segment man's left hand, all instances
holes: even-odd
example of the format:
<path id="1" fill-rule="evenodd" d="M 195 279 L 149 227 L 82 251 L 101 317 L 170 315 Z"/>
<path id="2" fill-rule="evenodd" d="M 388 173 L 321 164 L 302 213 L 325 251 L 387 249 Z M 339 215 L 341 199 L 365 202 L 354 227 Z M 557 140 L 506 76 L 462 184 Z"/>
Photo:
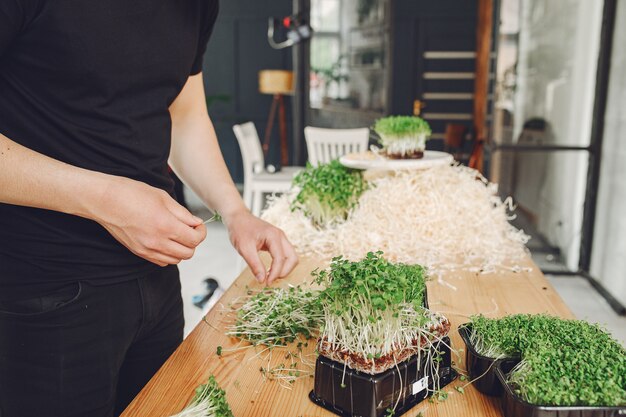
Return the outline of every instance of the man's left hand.
<path id="1" fill-rule="evenodd" d="M 270 284 L 278 278 L 282 278 L 289 274 L 298 263 L 298 257 L 293 247 L 285 235 L 283 231 L 256 217 L 247 210 L 243 210 L 224 218 L 224 222 L 227 226 L 232 244 L 247 263 L 257 280 L 262 283 Z M 267 272 L 259 256 L 258 251 L 268 251 L 272 258 L 271 266 Z"/>

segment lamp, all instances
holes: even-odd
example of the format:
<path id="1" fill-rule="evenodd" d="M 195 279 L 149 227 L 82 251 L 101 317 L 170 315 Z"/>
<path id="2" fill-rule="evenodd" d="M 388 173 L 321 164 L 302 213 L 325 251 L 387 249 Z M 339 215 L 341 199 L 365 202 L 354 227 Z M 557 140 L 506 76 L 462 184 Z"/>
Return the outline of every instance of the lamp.
<path id="1" fill-rule="evenodd" d="M 289 155 L 287 137 L 286 114 L 284 99 L 284 95 L 292 95 L 294 90 L 293 87 L 293 72 L 285 70 L 261 70 L 259 73 L 259 89 L 260 93 L 273 95 L 269 116 L 265 132 L 263 145 L 262 148 L 267 159 L 270 146 L 272 129 L 278 111 L 281 158 L 281 165 L 286 166 L 289 162 Z"/>

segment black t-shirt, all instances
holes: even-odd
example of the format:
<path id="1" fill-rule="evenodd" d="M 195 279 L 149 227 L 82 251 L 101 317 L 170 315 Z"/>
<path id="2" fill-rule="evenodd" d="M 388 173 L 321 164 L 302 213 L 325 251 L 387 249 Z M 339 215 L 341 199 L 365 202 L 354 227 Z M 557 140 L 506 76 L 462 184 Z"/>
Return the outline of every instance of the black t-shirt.
<path id="1" fill-rule="evenodd" d="M 203 54 L 218 13 L 218 0 L 0 0 L 0 133 L 31 149 L 75 166 L 139 180 L 172 193 L 173 185 L 167 166 L 171 135 L 171 119 L 168 109 L 190 76 L 201 71 Z M 57 212 L 0 203 L 0 285 L 73 280 L 119 280 L 140 276 L 156 266 L 133 254 L 120 244 L 102 227 L 93 221 Z"/>

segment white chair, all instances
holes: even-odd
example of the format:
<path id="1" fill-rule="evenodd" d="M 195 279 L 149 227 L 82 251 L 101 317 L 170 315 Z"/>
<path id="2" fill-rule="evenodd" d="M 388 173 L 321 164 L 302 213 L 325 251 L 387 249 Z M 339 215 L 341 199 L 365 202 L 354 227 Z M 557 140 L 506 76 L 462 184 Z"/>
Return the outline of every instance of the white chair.
<path id="1" fill-rule="evenodd" d="M 237 139 L 242 154 L 244 173 L 244 193 L 243 198 L 245 203 L 254 215 L 258 216 L 261 212 L 263 203 L 264 193 L 269 193 L 284 192 L 289 191 L 293 177 L 303 168 L 292 166 L 282 167 L 281 171 L 274 173 L 270 173 L 265 170 L 265 163 L 260 141 L 255 125 L 251 121 L 243 124 L 233 126 L 233 130 Z"/>
<path id="2" fill-rule="evenodd" d="M 345 129 L 331 129 L 311 127 L 306 127 L 304 130 L 307 147 L 309 162 L 314 166 L 324 163 L 327 163 L 344 155 L 351 153 L 365 152 L 368 148 L 369 134 L 369 128 Z"/>

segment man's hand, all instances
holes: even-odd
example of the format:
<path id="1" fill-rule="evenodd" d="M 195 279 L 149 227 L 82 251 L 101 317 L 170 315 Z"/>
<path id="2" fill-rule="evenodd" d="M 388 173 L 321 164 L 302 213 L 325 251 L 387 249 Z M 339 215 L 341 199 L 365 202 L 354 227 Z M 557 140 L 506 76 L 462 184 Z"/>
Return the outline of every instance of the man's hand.
<path id="1" fill-rule="evenodd" d="M 293 247 L 281 230 L 254 216 L 246 210 L 241 210 L 236 213 L 224 218 L 224 222 L 228 228 L 232 244 L 245 260 L 259 282 L 270 284 L 276 279 L 284 277 L 289 274 L 298 263 L 298 258 Z M 260 250 L 269 252 L 272 258 L 272 263 L 268 272 L 257 254 Z"/>
<path id="2" fill-rule="evenodd" d="M 109 231 L 111 235 L 135 254 L 160 266 L 177 264 L 184 259 L 189 259 L 193 256 L 195 249 L 206 237 L 206 227 L 202 224 L 202 220 L 192 215 L 189 211 L 174 200 L 164 191 L 141 182 L 119 177 L 112 181 L 103 195 L 104 200 L 93 210 L 95 214 L 94 219 Z"/>

